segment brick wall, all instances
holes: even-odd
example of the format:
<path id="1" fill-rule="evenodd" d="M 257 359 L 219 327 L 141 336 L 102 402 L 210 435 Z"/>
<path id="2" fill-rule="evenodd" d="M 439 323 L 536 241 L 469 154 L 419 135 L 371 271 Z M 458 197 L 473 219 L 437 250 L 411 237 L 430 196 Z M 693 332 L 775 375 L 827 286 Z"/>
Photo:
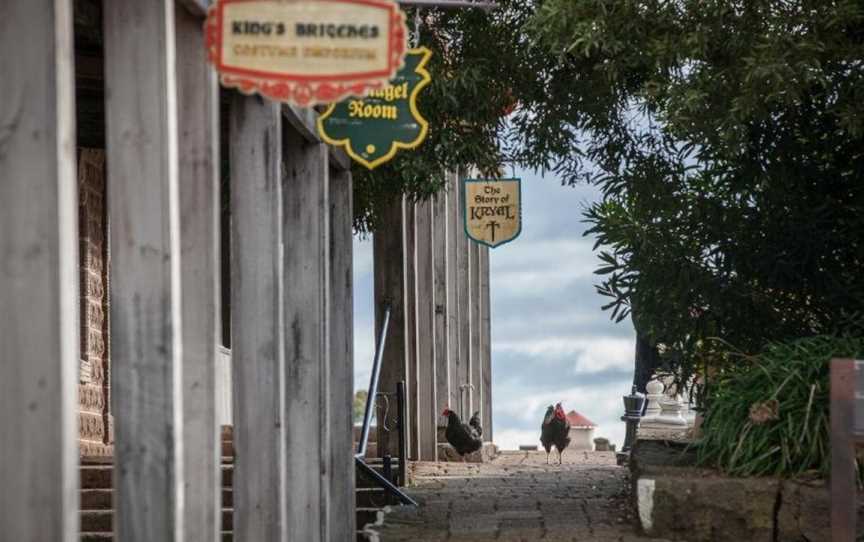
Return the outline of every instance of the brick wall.
<path id="1" fill-rule="evenodd" d="M 104 164 L 104 151 L 100 149 L 80 149 L 78 155 L 80 291 L 80 329 L 81 349 L 79 394 L 80 452 L 83 457 L 111 456 L 113 437 L 111 428 L 109 392 L 110 372 L 108 305 L 108 266 L 105 169 Z"/>

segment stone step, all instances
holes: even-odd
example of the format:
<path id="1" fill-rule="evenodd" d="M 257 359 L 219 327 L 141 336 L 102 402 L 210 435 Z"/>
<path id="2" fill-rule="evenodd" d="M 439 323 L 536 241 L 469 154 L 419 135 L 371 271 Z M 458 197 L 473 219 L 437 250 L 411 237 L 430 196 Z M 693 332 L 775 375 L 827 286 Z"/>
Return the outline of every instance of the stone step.
<path id="1" fill-rule="evenodd" d="M 80 466 L 80 483 L 82 490 L 97 489 L 112 489 L 113 465 L 109 464 L 88 465 Z M 233 464 L 222 464 L 222 479 L 224 487 L 231 487 L 233 480 Z"/>
<path id="2" fill-rule="evenodd" d="M 113 510 L 108 509 L 106 510 L 83 510 L 80 514 L 81 528 L 82 533 L 95 534 L 111 534 L 113 530 Z M 229 508 L 222 508 L 222 527 L 223 531 L 232 531 L 233 527 L 233 510 Z"/>
<path id="3" fill-rule="evenodd" d="M 82 532 L 80 536 L 80 542 L 113 542 L 113 534 L 109 532 L 108 533 L 98 532 Z M 228 531 L 223 531 L 221 534 L 222 542 L 233 542 L 233 533 Z"/>
<path id="4" fill-rule="evenodd" d="M 80 491 L 80 506 L 81 510 L 107 510 L 112 508 L 112 489 L 85 489 Z"/>

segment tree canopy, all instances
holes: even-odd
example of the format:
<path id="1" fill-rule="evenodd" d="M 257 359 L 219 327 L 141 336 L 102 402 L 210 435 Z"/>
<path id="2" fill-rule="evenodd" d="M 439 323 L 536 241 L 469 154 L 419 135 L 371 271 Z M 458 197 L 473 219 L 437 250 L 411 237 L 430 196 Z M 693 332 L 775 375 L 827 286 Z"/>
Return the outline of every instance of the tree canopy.
<path id="1" fill-rule="evenodd" d="M 727 349 L 708 339 L 720 338 L 742 351 L 756 351 L 770 341 L 850 330 L 864 313 L 864 142 L 864 4 L 859 0 L 581 0 L 503 1 L 497 11 L 427 12 L 420 41 L 433 48 L 433 84 L 421 102 L 431 126 L 430 138 L 417 153 L 408 153 L 383 169 L 358 173 L 358 225 L 374 222 L 375 202 L 395 192 L 421 198 L 441 188 L 444 170 L 469 163 L 493 175 L 502 161 L 555 172 L 567 183 L 587 182 L 599 186 L 603 198 L 585 213 L 601 259 L 599 293 L 608 297 L 613 317 L 621 321 L 631 314 L 638 332 L 661 351 L 671 366 L 689 371 L 693 364 L 719 360 Z M 518 107 L 507 119 L 501 114 L 514 100 Z"/>

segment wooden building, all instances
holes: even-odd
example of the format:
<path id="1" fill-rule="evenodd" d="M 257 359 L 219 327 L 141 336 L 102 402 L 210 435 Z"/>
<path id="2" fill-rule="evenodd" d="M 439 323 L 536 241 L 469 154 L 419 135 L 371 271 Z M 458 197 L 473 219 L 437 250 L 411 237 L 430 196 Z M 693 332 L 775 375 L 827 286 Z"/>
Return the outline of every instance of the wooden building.
<path id="1" fill-rule="evenodd" d="M 79 511 L 96 497 L 80 489 L 88 468 L 106 473 L 107 530 L 119 541 L 218 541 L 226 524 L 237 541 L 340 541 L 354 538 L 354 470 L 351 423 L 353 386 L 352 183 L 348 156 L 319 141 L 314 113 L 221 89 L 207 60 L 202 32 L 207 0 L 10 0 L 0 10 L 0 299 L 7 315 L 0 337 L 0 531 L 4 540 L 72 542 L 88 531 L 91 522 Z M 389 229 L 376 235 L 376 245 L 398 238 L 401 260 L 377 261 L 376 276 L 392 277 L 409 265 L 423 272 L 396 306 L 412 303 L 411 320 L 397 318 L 403 338 L 387 347 L 390 358 L 412 359 L 413 458 L 434 455 L 436 413 L 459 399 L 456 387 L 474 384 L 471 408 L 483 407 L 491 422 L 490 373 L 488 318 L 488 253 L 462 257 L 458 270 L 441 256 L 453 246 L 432 223 L 456 224 L 445 194 L 433 203 L 400 205 Z M 454 326 L 468 325 L 446 309 L 466 286 L 475 259 L 474 319 L 478 345 L 472 350 L 476 375 L 455 378 Z M 229 522 L 223 516 L 221 433 L 233 436 Z M 416 223 L 416 240 L 407 248 L 403 243 L 409 214 Z M 389 382 L 406 378 L 406 370 L 388 369 Z M 415 337 L 409 352 L 403 339 Z"/>

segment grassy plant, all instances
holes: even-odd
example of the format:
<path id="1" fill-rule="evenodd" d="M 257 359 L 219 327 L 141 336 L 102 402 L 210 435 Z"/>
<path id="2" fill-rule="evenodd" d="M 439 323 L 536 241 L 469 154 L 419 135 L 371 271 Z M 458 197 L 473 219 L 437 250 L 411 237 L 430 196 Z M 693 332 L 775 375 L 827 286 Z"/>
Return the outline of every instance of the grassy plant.
<path id="1" fill-rule="evenodd" d="M 771 344 L 762 354 L 748 357 L 739 365 L 718 375 L 711 384 L 703 426 L 703 435 L 696 452 L 700 464 L 719 468 L 729 474 L 742 476 L 765 475 L 793 476 L 813 471 L 826 478 L 830 469 L 829 360 L 833 357 L 862 357 L 864 353 L 864 338 L 819 336 L 790 342 Z"/>

